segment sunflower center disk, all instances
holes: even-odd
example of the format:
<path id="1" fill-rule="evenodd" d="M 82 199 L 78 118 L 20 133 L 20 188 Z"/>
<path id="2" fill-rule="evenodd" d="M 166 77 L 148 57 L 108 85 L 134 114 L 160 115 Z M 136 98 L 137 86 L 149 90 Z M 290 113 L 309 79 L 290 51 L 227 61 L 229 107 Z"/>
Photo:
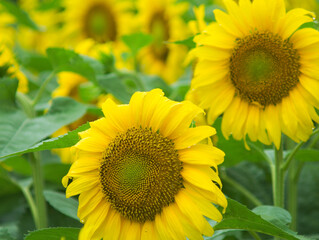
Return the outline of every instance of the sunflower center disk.
<path id="1" fill-rule="evenodd" d="M 181 174 L 182 164 L 175 149 L 172 140 L 165 138 L 158 133 L 155 133 L 150 129 L 137 128 L 133 127 L 125 132 L 117 135 L 109 145 L 106 150 L 100 166 L 100 179 L 103 193 L 107 201 L 110 202 L 112 208 L 118 211 L 122 216 L 127 218 L 132 221 L 140 222 L 151 221 L 155 219 L 156 214 L 160 213 L 164 207 L 174 202 L 175 196 L 179 190 L 183 187 L 183 182 Z"/>
<path id="2" fill-rule="evenodd" d="M 163 62 L 165 62 L 167 59 L 169 53 L 169 49 L 168 48 L 164 43 L 164 42 L 169 40 L 169 24 L 165 16 L 164 12 L 159 12 L 155 13 L 152 17 L 150 21 L 149 28 L 149 30 L 154 39 L 152 44 L 151 45 L 151 50 L 155 57 Z"/>
<path id="3" fill-rule="evenodd" d="M 117 36 L 117 26 L 114 15 L 110 9 L 106 6 L 103 4 L 99 4 L 97 5 L 93 5 L 89 10 L 85 16 L 84 19 L 84 26 L 83 30 L 86 37 L 91 38 L 97 41 L 98 42 L 103 43 L 109 41 L 115 41 Z"/>
<path id="4" fill-rule="evenodd" d="M 230 74 L 231 80 L 237 90 L 237 94 L 243 99 L 249 102 L 257 102 L 259 105 L 266 106 L 270 104 L 277 104 L 281 102 L 282 98 L 288 96 L 290 91 L 296 86 L 299 80 L 300 70 L 300 65 L 299 61 L 300 57 L 297 50 L 293 49 L 293 45 L 287 40 L 283 41 L 281 37 L 270 33 L 259 33 L 257 32 L 238 40 L 237 39 L 237 44 L 233 51 L 230 61 Z"/>

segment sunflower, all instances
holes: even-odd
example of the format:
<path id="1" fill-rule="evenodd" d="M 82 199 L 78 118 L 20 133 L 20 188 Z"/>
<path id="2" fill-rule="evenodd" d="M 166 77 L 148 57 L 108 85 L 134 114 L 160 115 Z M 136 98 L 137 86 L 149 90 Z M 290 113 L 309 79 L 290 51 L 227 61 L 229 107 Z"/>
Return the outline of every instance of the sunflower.
<path id="1" fill-rule="evenodd" d="M 4 44 L 0 44 L 0 78 L 3 77 L 7 76 L 13 78 L 17 78 L 19 82 L 18 85 L 18 91 L 24 93 L 28 92 L 28 81 L 25 75 L 20 71 L 19 66 L 15 59 L 14 55 L 9 48 Z"/>
<path id="2" fill-rule="evenodd" d="M 187 10 L 187 5 L 181 3 L 177 4 L 174 0 L 161 0 L 157 1 L 141 0 L 138 3 L 139 15 L 139 22 L 143 31 L 153 36 L 153 42 L 148 46 L 142 49 L 139 57 L 142 71 L 148 74 L 156 74 L 162 77 L 166 82 L 171 83 L 177 80 L 177 79 L 183 72 L 181 64 L 186 56 L 187 50 L 185 46 L 174 44 L 169 44 L 166 42 L 172 42 L 185 39 L 190 36 L 189 31 L 181 16 Z"/>
<path id="3" fill-rule="evenodd" d="M 211 202 L 226 208 L 227 202 L 220 188 L 222 186 L 218 176 L 217 165 L 223 161 L 224 152 L 210 145 L 198 143 L 216 132 L 211 126 L 204 126 L 189 128 L 193 118 L 203 111 L 190 102 L 174 102 L 163 96 L 163 91 L 156 89 L 149 92 L 138 92 L 133 95 L 128 105 L 117 105 L 111 100 L 107 100 L 102 107 L 105 117 L 90 123 L 90 129 L 80 133 L 81 140 L 74 146 L 77 158 L 62 181 L 66 188 L 66 196 L 69 197 L 80 194 L 79 199 L 78 218 L 85 224 L 80 233 L 79 239 L 158 239 L 202 239 L 202 234 L 209 236 L 213 234 L 213 230 L 204 217 L 205 216 L 217 221 L 221 221 L 222 215 Z"/>
<path id="4" fill-rule="evenodd" d="M 229 13 L 218 10 L 214 11 L 217 23 L 211 23 L 202 34 L 196 36 L 194 40 L 199 46 L 193 50 L 193 54 L 197 57 L 198 61 L 196 65 L 189 95 L 191 99 L 196 99 L 200 107 L 208 110 L 208 119 L 210 124 L 223 112 L 222 131 L 227 138 L 231 133 L 235 139 L 245 139 L 247 135 L 253 141 L 258 140 L 266 144 L 274 143 L 278 149 L 280 145 L 282 132 L 297 142 L 307 140 L 312 131 L 314 121 L 319 122 L 315 109 L 319 107 L 319 80 L 318 76 L 319 46 L 319 34 L 317 30 L 310 28 L 299 28 L 302 24 L 313 21 L 313 14 L 303 9 L 294 9 L 286 13 L 284 2 L 280 0 L 273 1 L 255 0 L 252 3 L 248 0 L 241 0 L 238 5 L 234 1 L 226 0 L 225 5 Z"/>
<path id="5" fill-rule="evenodd" d="M 89 39 L 93 42 L 97 49 L 102 49 L 104 53 L 110 54 L 112 53 L 116 59 L 116 66 L 119 68 L 125 68 L 132 69 L 131 63 L 127 63 L 125 59 L 122 57 L 123 53 L 128 52 L 128 50 L 124 43 L 121 41 L 121 37 L 132 32 L 134 21 L 132 21 L 133 16 L 132 3 L 129 1 L 105 0 L 93 0 L 89 1 L 85 0 L 76 1 L 70 0 L 64 0 L 65 12 L 64 11 L 65 20 L 62 37 L 65 41 L 65 47 L 71 47 L 78 44 L 83 41 Z"/>

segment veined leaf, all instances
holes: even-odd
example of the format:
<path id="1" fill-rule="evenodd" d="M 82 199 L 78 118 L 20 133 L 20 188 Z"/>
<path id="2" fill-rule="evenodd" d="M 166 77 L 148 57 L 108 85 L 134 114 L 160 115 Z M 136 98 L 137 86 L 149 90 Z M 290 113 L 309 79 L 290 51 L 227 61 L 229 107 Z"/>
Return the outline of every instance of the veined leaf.
<path id="1" fill-rule="evenodd" d="M 26 150 L 43 139 L 49 136 L 63 126 L 71 123 L 85 114 L 86 110 L 86 106 L 83 105 L 70 98 L 56 98 L 52 100 L 52 105 L 47 114 L 34 118 L 29 118 L 20 110 L 11 108 L 7 109 L 3 107 L 0 107 L 0 133 L 1 131 L 0 140 L 0 158 L 15 153 Z"/>
<path id="2" fill-rule="evenodd" d="M 273 236 L 280 237 L 289 240 L 305 240 L 309 239 L 303 236 L 299 236 L 287 227 L 283 226 L 283 224 L 278 225 L 274 225 L 274 219 L 270 222 L 269 216 L 265 217 L 267 214 L 262 214 L 261 216 L 256 214 L 250 210 L 245 206 L 234 200 L 228 198 L 228 206 L 226 212 L 222 221 L 214 226 L 214 230 L 233 229 L 240 229 L 250 231 L 258 232 L 266 234 Z M 264 219 L 262 216 L 264 215 Z"/>
<path id="3" fill-rule="evenodd" d="M 72 198 L 66 198 L 65 194 L 49 190 L 45 190 L 47 191 L 44 191 L 44 196 L 51 206 L 60 212 L 76 220 L 80 220 L 79 219 L 77 216 L 78 201 Z"/>
<path id="4" fill-rule="evenodd" d="M 60 239 L 67 240 L 77 240 L 80 229 L 78 228 L 58 227 L 56 228 L 48 228 L 34 231 L 27 234 L 24 240 L 44 240 L 42 239 L 49 240 L 62 240 Z"/>

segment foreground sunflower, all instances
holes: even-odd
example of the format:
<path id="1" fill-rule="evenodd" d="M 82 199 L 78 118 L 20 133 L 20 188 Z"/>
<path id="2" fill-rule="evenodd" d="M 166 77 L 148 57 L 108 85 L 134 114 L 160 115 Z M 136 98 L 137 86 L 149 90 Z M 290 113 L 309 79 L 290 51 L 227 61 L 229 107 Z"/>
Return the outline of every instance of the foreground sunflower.
<path id="1" fill-rule="evenodd" d="M 117 105 L 111 100 L 107 100 L 102 107 L 105 117 L 90 123 L 91 129 L 80 133 L 81 141 L 74 146 L 77 158 L 62 181 L 66 188 L 66 197 L 80 194 L 79 199 L 78 217 L 85 224 L 80 233 L 79 239 L 152 239 L 202 239 L 202 234 L 209 236 L 213 234 L 213 230 L 204 216 L 220 222 L 222 215 L 212 203 L 216 203 L 225 209 L 228 204 L 221 190 L 221 185 L 216 166 L 223 161 L 224 152 L 210 145 L 198 143 L 202 140 L 215 134 L 215 130 L 208 126 L 189 128 L 193 118 L 203 111 L 196 106 L 189 102 L 174 102 L 163 96 L 163 91 L 156 89 L 149 92 L 138 92 L 133 95 L 128 105 Z M 73 181 L 68 185 L 69 180 Z"/>
<path id="2" fill-rule="evenodd" d="M 217 23 L 210 24 L 203 33 L 195 37 L 195 41 L 199 46 L 192 52 L 198 59 L 188 97 L 198 103 L 200 107 L 208 110 L 208 119 L 211 124 L 223 112 L 222 131 L 227 138 L 231 133 L 235 139 L 245 139 L 247 134 L 252 141 L 258 140 L 266 144 L 274 143 L 278 149 L 280 145 L 282 132 L 297 142 L 306 141 L 312 132 L 313 120 L 319 122 L 319 118 L 314 108 L 319 108 L 319 80 L 318 76 L 319 46 L 319 34 L 317 30 L 310 28 L 298 29 L 302 24 L 313 21 L 313 14 L 303 9 L 294 9 L 286 13 L 284 2 L 280 0 L 269 1 L 265 0 L 241 0 L 238 4 L 229 0 L 224 0 L 225 5 L 229 13 L 225 13 L 220 10 L 214 10 Z"/>

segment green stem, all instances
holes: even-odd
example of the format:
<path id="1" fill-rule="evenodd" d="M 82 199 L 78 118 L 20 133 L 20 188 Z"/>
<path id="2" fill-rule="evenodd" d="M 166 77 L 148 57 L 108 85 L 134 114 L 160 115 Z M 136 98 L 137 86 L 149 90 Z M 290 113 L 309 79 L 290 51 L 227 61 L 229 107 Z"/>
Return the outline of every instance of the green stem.
<path id="1" fill-rule="evenodd" d="M 313 141 L 309 144 L 308 148 L 310 148 L 310 149 L 314 147 L 315 145 L 319 140 L 319 134 L 312 140 Z M 313 132 L 311 136 L 315 135 L 315 134 L 319 133 L 319 129 L 319 128 L 317 129 Z"/>
<path id="2" fill-rule="evenodd" d="M 37 230 L 38 229 L 40 228 L 40 222 L 38 212 L 37 206 L 36 206 L 31 194 L 28 188 L 20 187 L 22 188 L 20 188 L 26 199 L 30 208 Z"/>
<path id="3" fill-rule="evenodd" d="M 39 152 L 35 152 L 30 154 L 30 159 L 32 170 L 33 177 L 33 181 L 35 193 L 37 208 L 38 212 L 37 212 L 39 223 L 37 227 L 37 229 L 46 228 L 47 226 L 47 217 L 46 204 L 45 199 L 43 194 L 44 186 L 43 175 L 42 170 L 41 161 L 39 157 Z"/>
<path id="4" fill-rule="evenodd" d="M 261 201 L 256 198 L 253 194 L 244 187 L 238 183 L 233 179 L 229 177 L 226 173 L 221 171 L 220 174 L 220 175 L 224 182 L 228 183 L 229 184 L 242 194 L 248 199 L 255 205 L 258 206 L 263 205 Z"/>
<path id="5" fill-rule="evenodd" d="M 275 147 L 275 162 L 273 172 L 272 170 L 273 176 L 273 190 L 274 206 L 280 207 L 283 208 L 284 206 L 284 172 L 281 167 L 281 166 L 283 162 L 283 151 L 282 142 L 278 151 Z"/>
<path id="6" fill-rule="evenodd" d="M 296 231 L 297 225 L 297 221 L 296 223 L 297 217 L 297 203 L 298 183 L 298 178 L 296 178 L 296 161 L 293 161 L 290 165 L 288 173 L 288 205 L 287 207 L 289 212 L 290 212 L 292 220 L 291 225 L 291 229 L 294 231 Z"/>
<path id="7" fill-rule="evenodd" d="M 44 81 L 41 86 L 37 93 L 37 94 L 34 99 L 32 103 L 32 106 L 34 106 L 38 103 L 42 96 L 46 88 L 46 87 L 51 80 L 52 80 L 55 75 L 55 72 L 52 72 Z"/>
<path id="8" fill-rule="evenodd" d="M 249 231 L 249 232 L 254 239 L 258 240 L 262 240 L 259 235 L 255 232 L 253 231 Z"/>
<path id="9" fill-rule="evenodd" d="M 294 156 L 298 151 L 300 148 L 304 143 L 305 142 L 299 142 L 293 149 L 289 155 L 286 160 L 282 165 L 281 167 L 283 171 L 287 170 L 287 169 L 289 166 L 294 157 Z"/>
<path id="10" fill-rule="evenodd" d="M 253 149 L 257 151 L 270 166 L 274 164 L 273 163 L 271 159 L 266 155 L 264 151 L 257 146 L 251 142 L 246 143 Z"/>

